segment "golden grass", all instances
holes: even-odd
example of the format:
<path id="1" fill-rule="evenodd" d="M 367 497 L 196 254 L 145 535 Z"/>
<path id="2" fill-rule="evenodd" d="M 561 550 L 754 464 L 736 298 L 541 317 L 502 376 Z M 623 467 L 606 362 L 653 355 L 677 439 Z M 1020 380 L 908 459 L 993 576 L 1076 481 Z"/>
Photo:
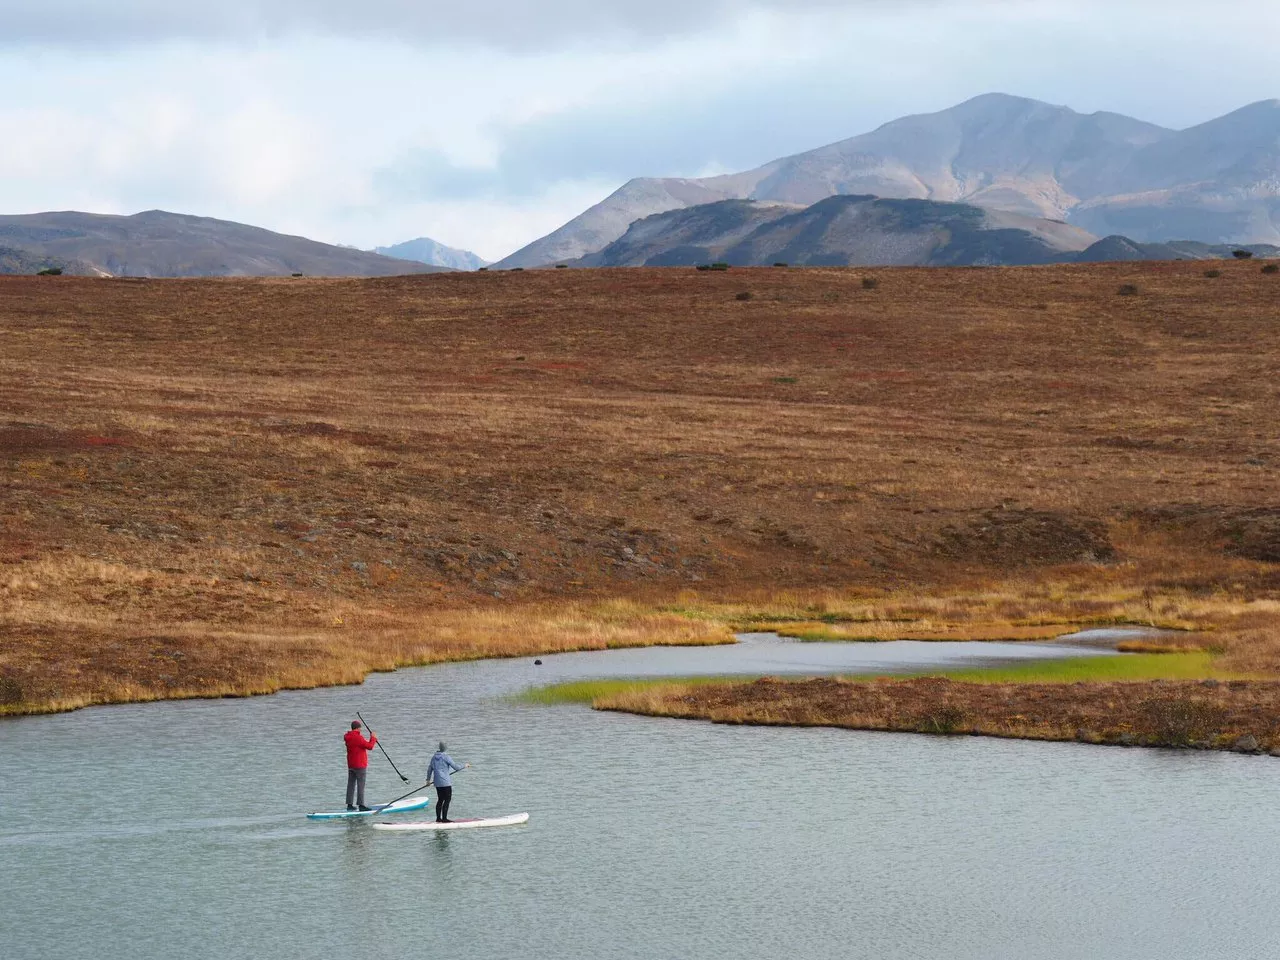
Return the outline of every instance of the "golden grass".
<path id="1" fill-rule="evenodd" d="M 1274 676 L 1280 669 L 1280 471 L 1274 412 L 1280 405 L 1280 344 L 1271 279 L 1233 263 L 1210 285 L 1187 263 L 1006 270 L 887 270 L 870 298 L 855 271 L 557 271 L 358 280 L 117 282 L 0 277 L 0 711 L 20 712 L 126 699 L 253 692 L 359 680 L 369 670 L 442 659 L 648 642 L 704 642 L 769 623 L 828 637 L 1045 637 L 1064 627 L 1124 622 L 1180 628 L 1234 673 Z M 1120 282 L 1139 285 L 1143 298 L 1115 298 Z M 733 299 L 746 283 L 755 295 L 749 313 Z"/>
<path id="2" fill-rule="evenodd" d="M 330 628 L 322 631 L 243 631 L 180 627 L 140 635 L 131 629 L 109 634 L 99 629 L 90 653 L 76 656 L 34 637 L 23 644 L 31 686 L 20 700 L 0 704 L 0 713 L 58 712 L 99 703 L 252 695 L 319 686 L 359 683 L 370 673 L 410 666 L 463 660 L 656 645 L 713 645 L 733 642 L 733 634 L 721 626 L 658 612 L 628 600 L 498 609 L 432 611 L 398 623 L 352 613 L 336 616 Z"/>

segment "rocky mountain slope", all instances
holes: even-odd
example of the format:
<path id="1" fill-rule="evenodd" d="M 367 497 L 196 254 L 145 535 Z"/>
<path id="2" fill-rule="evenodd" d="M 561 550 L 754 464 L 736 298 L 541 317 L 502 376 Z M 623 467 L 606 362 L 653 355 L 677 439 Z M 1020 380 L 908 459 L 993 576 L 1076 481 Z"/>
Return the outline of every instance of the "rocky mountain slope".
<path id="1" fill-rule="evenodd" d="M 964 204 L 845 195 L 826 198 L 808 207 L 743 200 L 728 200 L 651 216 L 634 223 L 622 238 L 573 264 L 584 266 L 676 266 L 721 261 L 736 265 L 766 265 L 779 262 L 797 265 L 954 265 L 1040 264 L 1068 260 L 1094 243 L 1095 237 L 1077 228 L 1058 222 Z"/>
<path id="2" fill-rule="evenodd" d="M 1001 94 L 988 94 L 938 113 L 902 118 L 865 134 L 740 173 L 703 179 L 635 179 L 556 231 L 499 262 L 498 267 L 533 266 L 582 257 L 621 237 L 635 220 L 657 213 L 727 199 L 748 199 L 809 205 L 831 195 L 850 194 L 965 202 L 1034 217 L 1067 220 L 1095 234 L 1123 233 L 1145 243 L 1190 237 L 1210 243 L 1280 242 L 1280 100 L 1264 101 L 1188 130 L 1175 131 L 1113 113 L 1080 114 L 1068 108 Z"/>
<path id="3" fill-rule="evenodd" d="M 489 265 L 490 261 L 484 259 L 470 251 L 447 246 L 430 238 L 423 237 L 389 246 L 377 247 L 373 252 L 386 256 L 460 270 L 475 270 Z"/>
<path id="4" fill-rule="evenodd" d="M 131 216 L 116 216 L 69 212 L 0 216 L 0 245 L 20 251 L 28 261 L 78 264 L 68 272 L 85 272 L 116 276 L 176 277 L 183 276 L 287 276 L 298 273 L 315 276 L 384 276 L 437 271 L 443 268 L 322 243 L 233 222 L 151 210 Z"/>

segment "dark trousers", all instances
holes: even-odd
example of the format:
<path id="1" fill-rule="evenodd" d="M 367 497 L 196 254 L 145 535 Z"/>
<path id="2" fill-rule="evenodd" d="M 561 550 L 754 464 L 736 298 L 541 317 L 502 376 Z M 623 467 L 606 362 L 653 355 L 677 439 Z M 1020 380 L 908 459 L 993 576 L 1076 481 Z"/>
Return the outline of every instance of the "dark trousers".
<path id="1" fill-rule="evenodd" d="M 349 768 L 346 795 L 346 804 L 349 808 L 355 804 L 365 806 L 365 788 L 367 768 L 357 769 Z"/>
<path id="2" fill-rule="evenodd" d="M 436 822 L 442 822 L 448 820 L 448 811 L 451 800 L 452 792 L 452 786 L 442 787 L 437 786 L 437 793 L 436 816 Z"/>

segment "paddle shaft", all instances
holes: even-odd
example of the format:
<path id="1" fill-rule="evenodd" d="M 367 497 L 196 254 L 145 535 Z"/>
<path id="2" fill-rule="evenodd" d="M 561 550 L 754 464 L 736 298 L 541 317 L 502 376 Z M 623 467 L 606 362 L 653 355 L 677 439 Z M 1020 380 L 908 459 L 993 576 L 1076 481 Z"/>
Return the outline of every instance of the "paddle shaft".
<path id="1" fill-rule="evenodd" d="M 431 786 L 432 785 L 429 780 L 428 782 L 412 791 L 387 803 L 387 804 L 380 805 L 382 810 L 387 810 L 385 809 Z"/>
<path id="2" fill-rule="evenodd" d="M 408 783 L 409 779 L 403 775 L 389 755 L 379 739 L 377 746 L 393 768 L 397 775 L 401 778 L 403 782 Z M 357 717 L 365 727 L 372 735 L 374 733 L 362 716 L 358 711 Z"/>
<path id="3" fill-rule="evenodd" d="M 417 793 L 434 785 L 430 779 L 424 785 L 413 790 L 400 797 L 396 798 L 384 805 L 380 805 L 382 810 L 385 810 L 392 805 Z M 464 765 L 463 769 L 470 768 L 470 763 Z"/>

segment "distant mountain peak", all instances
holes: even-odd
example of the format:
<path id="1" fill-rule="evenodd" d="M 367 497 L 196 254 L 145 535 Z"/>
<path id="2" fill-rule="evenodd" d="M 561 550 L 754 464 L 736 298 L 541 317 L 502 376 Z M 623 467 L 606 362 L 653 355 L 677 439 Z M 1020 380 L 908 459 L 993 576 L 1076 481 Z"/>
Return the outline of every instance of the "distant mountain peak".
<path id="1" fill-rule="evenodd" d="M 1028 112 L 1049 111 L 1076 114 L 1077 112 L 1068 106 L 1054 104 L 1036 99 L 999 92 L 993 92 L 978 95 L 951 107 L 937 112 L 942 113 L 954 112 L 959 113 L 967 113 L 998 110 Z"/>
<path id="2" fill-rule="evenodd" d="M 469 251 L 447 246 L 429 237 L 422 237 L 386 247 L 377 247 L 374 252 L 387 256 L 460 270 L 474 270 L 490 265 L 488 261 Z"/>
<path id="3" fill-rule="evenodd" d="M 1142 244 L 1189 237 L 1212 243 L 1280 242 L 1280 100 L 1264 100 L 1190 129 L 1176 131 L 1105 110 L 1083 115 L 1069 107 L 999 92 L 979 95 L 945 110 L 899 118 L 866 133 L 774 161 L 750 171 L 706 178 L 635 178 L 555 231 L 499 262 L 498 267 L 529 267 L 582 258 L 621 238 L 633 222 L 654 214 L 733 198 L 810 205 L 832 195 L 864 194 L 890 198 L 961 202 L 1036 218 L 1070 222 L 1095 235 L 1123 234 Z"/>

